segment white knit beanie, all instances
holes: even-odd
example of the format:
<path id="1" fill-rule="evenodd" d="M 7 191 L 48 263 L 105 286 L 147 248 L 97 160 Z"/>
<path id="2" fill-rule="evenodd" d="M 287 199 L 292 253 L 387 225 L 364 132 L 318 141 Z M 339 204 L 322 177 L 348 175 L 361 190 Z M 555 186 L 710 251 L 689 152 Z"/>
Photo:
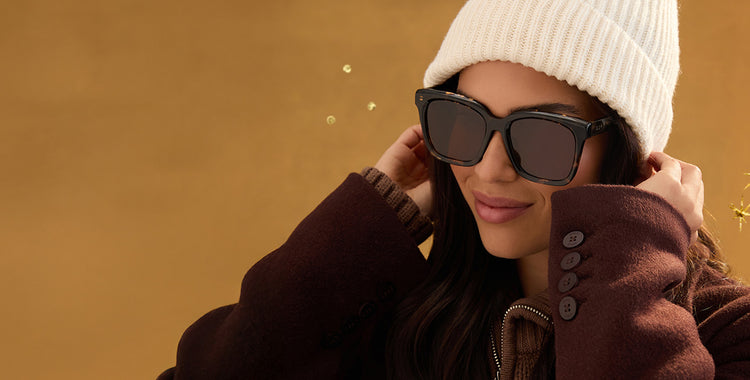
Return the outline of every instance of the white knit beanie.
<path id="1" fill-rule="evenodd" d="M 662 151 L 667 143 L 673 117 L 672 100 L 679 71 L 678 8 L 676 0 L 468 0 L 453 22 L 436 57 L 425 72 L 424 85 L 430 87 L 440 84 L 466 67 L 480 62 L 497 60 L 515 62 L 569 83 L 606 103 L 625 119 L 637 136 L 644 155 L 652 151 Z"/>

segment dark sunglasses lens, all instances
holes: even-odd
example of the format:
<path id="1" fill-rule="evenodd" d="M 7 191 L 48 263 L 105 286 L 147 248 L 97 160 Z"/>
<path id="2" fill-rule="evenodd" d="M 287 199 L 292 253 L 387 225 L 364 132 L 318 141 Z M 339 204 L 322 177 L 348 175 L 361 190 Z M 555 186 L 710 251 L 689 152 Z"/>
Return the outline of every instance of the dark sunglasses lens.
<path id="1" fill-rule="evenodd" d="M 457 161 L 471 161 L 481 154 L 481 144 L 485 135 L 485 122 L 481 115 L 469 107 L 457 102 L 445 100 L 434 100 L 428 104 L 426 112 L 426 121 L 428 137 L 434 149 L 441 155 Z"/>
<path id="2" fill-rule="evenodd" d="M 510 140 L 517 163 L 523 170 L 535 177 L 551 180 L 561 180 L 566 178 L 570 173 L 575 161 L 575 137 L 571 130 L 553 121 L 541 119 L 528 118 L 514 121 L 509 130 Z"/>

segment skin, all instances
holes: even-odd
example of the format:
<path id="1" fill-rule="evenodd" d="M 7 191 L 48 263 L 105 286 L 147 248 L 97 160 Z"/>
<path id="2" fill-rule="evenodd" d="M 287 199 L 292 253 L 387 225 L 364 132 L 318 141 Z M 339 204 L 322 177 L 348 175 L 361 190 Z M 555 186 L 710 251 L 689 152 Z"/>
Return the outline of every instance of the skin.
<path id="1" fill-rule="evenodd" d="M 517 266 L 525 293 L 533 294 L 546 288 L 549 231 L 551 224 L 551 194 L 557 191 L 597 182 L 607 143 L 607 134 L 598 135 L 586 141 L 577 173 L 572 182 L 562 187 L 539 184 L 520 177 L 511 164 L 499 133 L 495 132 L 481 161 L 472 167 L 450 166 L 462 193 L 473 213 L 485 248 L 494 256 L 517 260 Z M 604 116 L 595 109 L 589 95 L 556 79 L 518 64 L 506 62 L 484 62 L 465 68 L 460 77 L 458 91 L 475 99 L 486 106 L 495 116 L 504 117 L 520 108 L 534 108 L 538 105 L 558 103 L 574 107 L 578 112 L 571 115 L 591 121 Z M 510 221 L 498 224 L 485 221 L 478 215 L 474 191 L 493 197 L 507 198 L 532 204 L 523 214 Z"/>
<path id="2" fill-rule="evenodd" d="M 462 192 L 475 217 L 484 246 L 493 255 L 517 260 L 518 273 L 526 295 L 533 295 L 547 288 L 548 241 L 551 222 L 551 193 L 569 188 L 597 182 L 606 143 L 606 134 L 597 136 L 586 141 L 578 172 L 572 182 L 563 187 L 538 184 L 519 177 L 511 165 L 498 133 L 493 136 L 482 160 L 473 167 L 451 167 Z M 532 107 L 542 104 L 559 103 L 576 107 L 576 113 L 565 112 L 588 121 L 603 117 L 595 108 L 589 95 L 561 81 L 518 64 L 494 61 L 479 63 L 466 68 L 461 73 L 458 90 L 487 106 L 495 116 L 505 117 L 514 109 Z M 642 168 L 637 187 L 663 197 L 683 216 L 692 233 L 691 238 L 693 243 L 697 237 L 697 230 L 702 223 L 703 187 L 701 172 L 696 166 L 680 161 L 660 152 L 652 152 Z M 374 167 L 386 174 L 412 198 L 425 215 L 430 215 L 432 198 L 427 163 L 428 156 L 419 124 L 408 128 L 382 156 Z M 507 222 L 496 224 L 487 222 L 478 217 L 473 191 L 479 191 L 488 196 L 508 198 L 532 204 L 521 216 Z"/>

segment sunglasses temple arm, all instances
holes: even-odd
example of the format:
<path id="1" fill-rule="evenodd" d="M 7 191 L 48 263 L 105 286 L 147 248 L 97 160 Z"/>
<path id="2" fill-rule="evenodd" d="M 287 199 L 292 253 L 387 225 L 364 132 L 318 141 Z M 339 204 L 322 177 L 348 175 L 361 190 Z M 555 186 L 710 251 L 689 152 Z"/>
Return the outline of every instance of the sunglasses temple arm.
<path id="1" fill-rule="evenodd" d="M 588 137 L 592 137 L 598 135 L 607 131 L 611 127 L 615 125 L 616 123 L 614 118 L 607 118 L 605 119 L 601 119 L 593 122 L 589 125 L 588 132 Z"/>

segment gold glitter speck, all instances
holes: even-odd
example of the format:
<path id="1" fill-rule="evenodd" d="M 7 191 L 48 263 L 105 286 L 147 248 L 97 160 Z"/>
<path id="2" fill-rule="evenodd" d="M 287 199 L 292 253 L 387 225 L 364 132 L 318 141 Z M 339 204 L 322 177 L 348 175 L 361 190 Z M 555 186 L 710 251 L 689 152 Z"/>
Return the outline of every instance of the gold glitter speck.
<path id="1" fill-rule="evenodd" d="M 328 125 L 332 125 L 336 123 L 336 119 L 335 116 L 331 115 L 329 115 L 326 119 L 326 121 Z"/>
<path id="2" fill-rule="evenodd" d="M 734 215 L 733 219 L 739 219 L 739 230 L 742 231 L 743 224 L 747 222 L 745 218 L 750 216 L 750 212 L 747 211 L 750 207 L 750 204 L 744 206 L 744 201 L 741 196 L 739 208 L 733 204 L 734 203 L 730 204 L 730 208 Z"/>
<path id="3" fill-rule="evenodd" d="M 370 101 L 367 105 L 367 107 L 368 111 L 372 111 L 376 108 L 376 104 L 374 102 Z"/>
<path id="4" fill-rule="evenodd" d="M 729 206 L 733 213 L 733 219 L 737 219 L 739 222 L 739 230 L 742 231 L 742 225 L 748 223 L 745 218 L 750 216 L 750 204 L 744 205 L 744 193 L 749 187 L 750 189 L 750 184 L 747 184 L 744 188 L 740 197 L 740 202 L 739 206 L 735 206 L 732 202 Z M 750 173 L 744 173 L 744 175 L 750 176 Z"/>
<path id="5" fill-rule="evenodd" d="M 352 69 L 351 65 L 347 64 L 343 66 L 343 71 L 348 74 L 351 73 Z"/>

